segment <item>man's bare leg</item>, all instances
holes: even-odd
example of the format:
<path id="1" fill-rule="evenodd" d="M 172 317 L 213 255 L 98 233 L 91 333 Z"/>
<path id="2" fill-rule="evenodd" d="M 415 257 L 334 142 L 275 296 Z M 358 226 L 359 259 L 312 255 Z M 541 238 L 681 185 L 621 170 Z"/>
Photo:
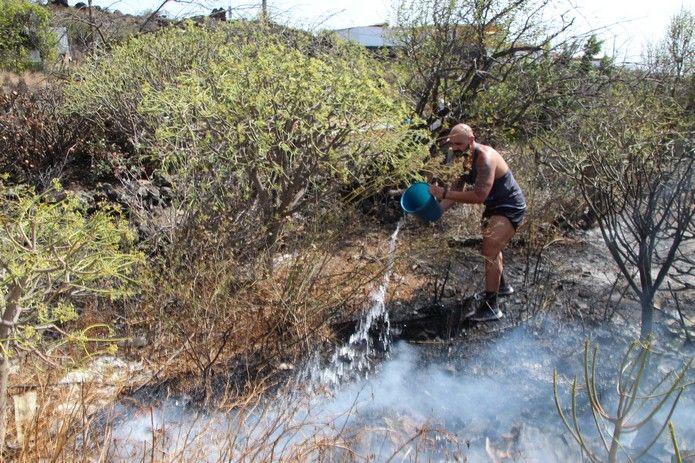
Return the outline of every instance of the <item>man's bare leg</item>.
<path id="1" fill-rule="evenodd" d="M 498 292 L 500 283 L 500 277 L 503 267 L 503 260 L 502 251 L 516 232 L 508 218 L 500 215 L 492 215 L 483 229 L 482 255 L 484 259 L 485 269 L 485 292 Z"/>

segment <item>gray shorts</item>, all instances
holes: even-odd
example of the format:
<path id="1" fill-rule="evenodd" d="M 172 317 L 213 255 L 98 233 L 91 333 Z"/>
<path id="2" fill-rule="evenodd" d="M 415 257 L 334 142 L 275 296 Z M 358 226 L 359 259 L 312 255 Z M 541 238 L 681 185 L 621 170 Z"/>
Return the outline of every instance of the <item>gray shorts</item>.
<path id="1" fill-rule="evenodd" d="M 517 230 L 523 219 L 526 209 L 522 208 L 499 206 L 494 208 L 486 207 L 483 213 L 482 220 L 484 225 L 486 225 L 490 217 L 494 215 L 500 215 L 506 217 L 511 223 L 515 231 Z"/>

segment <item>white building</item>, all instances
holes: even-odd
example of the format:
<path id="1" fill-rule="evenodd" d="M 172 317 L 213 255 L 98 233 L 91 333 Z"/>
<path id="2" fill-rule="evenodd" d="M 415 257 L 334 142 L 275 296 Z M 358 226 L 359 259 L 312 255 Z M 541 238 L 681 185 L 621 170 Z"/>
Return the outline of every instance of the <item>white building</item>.
<path id="1" fill-rule="evenodd" d="M 355 41 L 368 48 L 390 48 L 395 46 L 396 42 L 391 35 L 391 31 L 386 23 L 377 25 L 356 27 L 335 30 L 334 32 L 345 39 Z"/>

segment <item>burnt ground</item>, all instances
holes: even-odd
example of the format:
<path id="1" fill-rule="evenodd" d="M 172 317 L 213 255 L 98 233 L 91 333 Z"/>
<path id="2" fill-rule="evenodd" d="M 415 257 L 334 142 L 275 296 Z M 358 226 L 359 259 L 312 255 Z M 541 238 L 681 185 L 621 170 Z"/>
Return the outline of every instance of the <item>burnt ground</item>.
<path id="1" fill-rule="evenodd" d="M 371 391 L 372 399 L 362 412 L 379 423 L 434 422 L 468 446 L 458 454 L 473 461 L 486 461 L 492 453 L 505 454 L 494 461 L 581 461 L 577 447 L 564 428 L 553 405 L 553 371 L 557 371 L 563 404 L 569 404 L 568 392 L 574 376 L 582 381 L 582 358 L 585 339 L 599 348 L 597 385 L 608 403 L 615 394 L 614 378 L 628 345 L 639 337 L 640 307 L 604 245 L 599 229 L 555 235 L 526 226 L 521 228 L 505 254 L 505 274 L 516 293 L 501 300 L 505 317 L 501 321 L 475 324 L 460 319 L 461 308 L 474 302 L 473 295 L 482 288 L 482 260 L 478 254 L 480 239 L 476 210 L 467 209 L 448 214 L 437 224 L 424 225 L 409 217 L 398 235 L 395 268 L 388 287 L 386 302 L 394 344 L 367 383 L 353 386 Z M 680 367 L 695 351 L 684 335 L 672 295 L 663 290 L 654 303 L 657 308 L 654 319 L 656 372 L 662 374 Z M 695 409 L 695 392 L 691 389 L 681 399 L 679 420 L 682 449 L 695 449 L 695 428 L 688 424 Z M 362 243 L 363 252 L 385 257 L 390 234 L 397 228 L 395 222 L 365 236 L 369 243 Z M 673 448 L 663 436 L 652 453 L 638 461 L 668 461 Z M 692 291 L 678 294 L 678 302 L 686 317 L 695 313 L 695 295 Z M 349 402 L 350 393 L 338 394 L 337 402 Z M 627 442 L 639 448 L 639 441 L 652 430 Z M 578 412 L 586 417 L 590 416 L 586 401 Z M 400 400 L 392 401 L 383 396 L 402 395 Z"/>
<path id="2" fill-rule="evenodd" d="M 474 325 L 459 319 L 461 305 L 472 301 L 472 295 L 482 287 L 482 261 L 479 255 L 478 210 L 469 208 L 453 211 L 435 225 L 423 225 L 408 217 L 397 238 L 393 273 L 388 283 L 385 301 L 390 320 L 393 343 L 374 357 L 371 369 L 329 390 L 310 394 L 314 401 L 310 407 L 319 425 L 308 421 L 307 436 L 322 435 L 350 443 L 350 451 L 341 456 L 338 448 L 324 461 L 387 461 L 396 454 L 404 461 L 584 461 L 553 406 L 553 371 L 557 371 L 562 404 L 569 404 L 568 391 L 574 376 L 581 380 L 583 344 L 586 338 L 601 348 L 600 377 L 596 385 L 608 403 L 616 388 L 611 381 L 628 343 L 639 335 L 639 310 L 595 229 L 561 236 L 523 226 L 505 254 L 507 278 L 517 291 L 503 302 L 504 320 Z M 357 224 L 349 244 L 336 252 L 336 264 L 342 268 L 360 261 L 388 264 L 389 239 L 396 228 L 396 222 L 376 226 L 370 222 Z M 677 367 L 682 359 L 693 354 L 674 318 L 673 301 L 663 296 L 655 321 L 658 340 L 658 374 Z M 682 397 L 676 422 L 683 451 L 695 449 L 694 421 L 695 391 L 691 390 Z M 672 451 L 667 438 L 662 438 L 652 456 L 637 460 L 643 462 L 669 462 Z M 299 374 L 298 385 L 322 375 L 330 366 L 321 363 L 308 366 L 315 370 Z M 682 294 L 679 301 L 687 313 L 693 313 L 693 294 Z M 131 432 L 140 422 L 130 417 L 119 432 Z M 580 397 L 579 414 L 586 418 L 590 412 L 586 401 Z M 354 323 L 346 323 L 341 329 L 348 335 L 355 330 Z M 187 412 L 177 403 L 172 416 Z M 339 366 L 345 368 L 351 359 L 340 359 Z M 166 422 L 168 412 L 162 406 L 162 421 Z M 174 422 L 167 425 L 176 431 L 178 425 Z M 408 442 L 418 443 L 414 451 Z"/>
<path id="3" fill-rule="evenodd" d="M 505 318 L 498 322 L 475 325 L 461 321 L 459 333 L 454 327 L 446 333 L 422 332 L 422 340 L 446 342 L 446 338 L 467 337 L 497 332 L 550 316 L 571 324 L 598 325 L 609 321 L 625 335 L 635 337 L 639 336 L 640 306 L 605 246 L 599 229 L 592 229 L 551 236 L 523 225 L 504 253 L 506 278 L 515 289 L 515 294 L 500 299 Z M 397 237 L 395 269 L 388 287 L 387 307 L 396 326 L 420 322 L 424 329 L 428 319 L 447 318 L 454 323 L 461 308 L 473 302 L 473 296 L 483 288 L 483 263 L 478 251 L 481 241 L 476 219 L 477 211 L 456 211 L 440 223 L 426 225 L 409 216 Z M 673 296 L 665 289 L 656 296 L 655 328 L 657 336 L 666 333 L 677 338 L 684 336 Z M 678 293 L 678 304 L 686 316 L 695 312 L 695 290 Z M 377 252 L 385 253 L 390 235 L 396 224 L 384 226 L 379 234 L 368 236 L 370 240 L 379 239 L 383 244 Z M 693 323 L 689 324 L 691 337 L 695 336 Z M 407 337 L 412 339 L 417 335 L 413 331 Z"/>

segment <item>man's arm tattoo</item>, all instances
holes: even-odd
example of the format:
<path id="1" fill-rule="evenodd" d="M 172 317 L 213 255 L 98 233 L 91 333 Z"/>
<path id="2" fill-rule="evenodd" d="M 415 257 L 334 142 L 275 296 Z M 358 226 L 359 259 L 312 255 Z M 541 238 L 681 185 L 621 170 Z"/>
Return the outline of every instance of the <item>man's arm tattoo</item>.
<path id="1" fill-rule="evenodd" d="M 494 181 L 494 174 L 491 162 L 486 160 L 482 166 L 478 166 L 478 171 L 475 184 L 473 190 L 485 198 L 489 193 Z"/>

